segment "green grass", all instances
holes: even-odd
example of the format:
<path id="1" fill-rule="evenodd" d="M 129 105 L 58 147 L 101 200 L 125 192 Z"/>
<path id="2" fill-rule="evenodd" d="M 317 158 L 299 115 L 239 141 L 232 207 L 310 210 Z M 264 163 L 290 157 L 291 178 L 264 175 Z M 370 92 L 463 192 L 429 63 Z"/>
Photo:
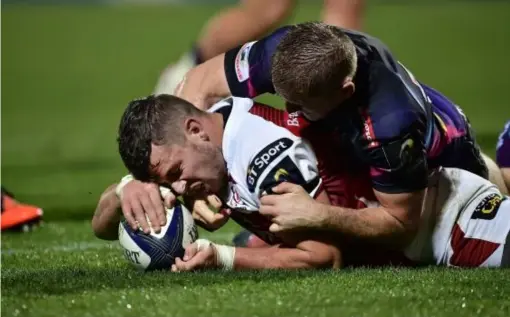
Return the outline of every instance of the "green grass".
<path id="1" fill-rule="evenodd" d="M 33 233 L 22 235 L 2 234 L 2 316 L 244 316 L 440 316 L 459 315 L 510 316 L 510 270 L 385 269 L 381 270 L 358 269 L 341 272 L 199 273 L 193 274 L 137 273 L 127 266 L 116 243 L 101 242 L 93 237 L 89 224 L 97 199 L 104 188 L 125 173 L 116 153 L 115 135 L 119 116 L 128 100 L 149 93 L 160 70 L 189 47 L 206 19 L 220 7 L 46 7 L 6 6 L 2 11 L 2 182 L 21 199 L 42 206 L 45 210 L 46 226 Z M 510 46 L 510 3 L 485 2 L 436 5 L 372 5 L 367 16 L 367 31 L 383 39 L 418 78 L 445 93 L 463 107 L 470 118 L 485 151 L 492 155 L 497 134 L 510 115 L 507 92 L 510 87 L 508 53 Z M 299 21 L 319 18 L 319 5 L 302 5 L 292 19 Z M 220 233 L 206 236 L 220 242 L 228 242 L 237 227 L 229 226 Z M 280 104 L 275 98 L 265 98 L 269 103 Z"/>

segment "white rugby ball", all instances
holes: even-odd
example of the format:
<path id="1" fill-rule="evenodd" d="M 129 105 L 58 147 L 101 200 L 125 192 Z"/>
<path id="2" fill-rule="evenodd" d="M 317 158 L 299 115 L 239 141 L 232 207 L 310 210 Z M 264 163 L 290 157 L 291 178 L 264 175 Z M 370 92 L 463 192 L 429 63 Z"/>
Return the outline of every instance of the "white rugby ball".
<path id="1" fill-rule="evenodd" d="M 151 234 L 146 234 L 140 230 L 133 230 L 124 219 L 119 225 L 119 242 L 123 249 L 124 256 L 128 262 L 138 269 L 148 271 L 162 269 L 169 269 L 174 262 L 176 257 L 183 257 L 185 247 L 195 241 L 198 237 L 198 231 L 191 214 L 187 208 L 178 201 L 173 208 L 166 209 L 167 222 L 161 229 L 160 233 L 156 233 L 151 229 Z"/>

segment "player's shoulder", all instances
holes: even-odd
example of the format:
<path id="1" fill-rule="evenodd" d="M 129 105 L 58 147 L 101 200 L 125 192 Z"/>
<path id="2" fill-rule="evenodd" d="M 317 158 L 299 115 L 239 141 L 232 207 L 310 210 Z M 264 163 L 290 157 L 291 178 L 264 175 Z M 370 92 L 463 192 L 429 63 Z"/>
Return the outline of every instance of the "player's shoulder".
<path id="1" fill-rule="evenodd" d="M 510 167 L 510 119 L 506 124 L 498 139 L 496 151 L 496 158 L 497 164 L 501 167 L 506 167 L 504 168 Z"/>
<path id="2" fill-rule="evenodd" d="M 317 177 L 317 160 L 311 146 L 304 140 L 296 136 L 286 129 L 249 112 L 245 112 L 242 119 L 242 123 L 233 128 L 226 125 L 223 140 L 223 150 L 228 170 L 237 184 L 244 186 L 249 193 L 255 197 L 259 197 L 262 192 L 284 180 L 301 185 L 307 185 Z M 230 120 L 235 120 L 235 114 L 233 110 Z"/>
<path id="3" fill-rule="evenodd" d="M 510 140 L 510 119 L 505 125 L 503 129 L 503 130 L 500 135 L 500 139 L 505 140 Z"/>
<path id="4" fill-rule="evenodd" d="M 247 170 L 250 160 L 260 152 L 269 151 L 273 156 L 278 153 L 285 150 L 298 139 L 298 138 L 286 129 L 250 112 L 255 103 L 250 99 L 233 97 L 224 100 L 213 106 L 210 111 L 221 113 L 224 117 L 224 126 L 223 145 L 224 155 L 228 165 L 244 166 Z"/>
<path id="5" fill-rule="evenodd" d="M 362 128 L 366 133 L 374 133 L 372 137 L 380 139 L 393 139 L 406 134 L 409 130 L 415 127 L 423 129 L 427 126 L 429 102 L 423 90 L 419 84 L 410 73 L 406 73 L 405 69 L 401 69 L 397 72 L 390 69 L 380 62 L 373 62 L 370 69 L 369 83 L 366 88 L 367 98 L 366 106 L 360 108 Z"/>

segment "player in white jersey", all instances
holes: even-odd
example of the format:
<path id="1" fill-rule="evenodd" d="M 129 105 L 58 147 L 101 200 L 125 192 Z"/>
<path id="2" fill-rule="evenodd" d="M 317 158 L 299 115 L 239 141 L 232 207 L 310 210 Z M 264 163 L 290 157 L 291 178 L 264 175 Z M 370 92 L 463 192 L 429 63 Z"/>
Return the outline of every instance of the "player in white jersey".
<path id="1" fill-rule="evenodd" d="M 404 253 L 407 258 L 418 263 L 444 266 L 467 267 L 498 267 L 510 265 L 510 200 L 501 194 L 496 185 L 474 174 L 464 170 L 453 168 L 441 168 L 431 176 L 429 183 L 417 233 L 412 242 L 404 249 Z"/>
<path id="2" fill-rule="evenodd" d="M 260 215 L 258 211 L 260 197 L 278 183 L 286 181 L 300 185 L 312 196 L 316 196 L 325 203 L 315 156 L 309 146 L 286 130 L 249 113 L 253 103 L 248 99 L 230 98 L 212 107 L 213 114 L 203 113 L 175 97 L 160 96 L 134 101 L 126 110 L 119 131 L 120 152 L 127 167 L 138 179 L 165 184 L 181 181 L 187 182 L 184 191 L 195 196 L 218 192 L 231 210 L 231 217 L 269 243 L 281 248 L 247 249 L 218 245 L 202 240 L 188 247 L 184 260 L 178 259 L 172 270 L 183 271 L 204 267 L 219 266 L 227 269 L 268 268 L 337 267 L 341 265 L 339 252 L 331 242 L 332 233 L 322 232 L 318 237 L 279 237 L 269 232 L 270 220 Z M 484 266 L 497 267 L 508 263 L 508 233 L 510 229 L 510 205 L 489 182 L 471 173 L 455 169 L 444 169 L 437 173 L 427 191 L 427 204 L 423 210 L 417 237 L 403 252 L 408 258 L 422 264 L 462 266 Z M 375 204 L 364 197 L 359 197 L 360 202 Z M 171 106 L 174 110 L 171 117 L 165 110 Z M 186 138 L 187 146 L 181 146 L 182 138 Z M 334 244 L 339 246 L 343 242 L 337 238 Z M 167 127 L 159 132 L 158 124 Z"/>
<path id="3" fill-rule="evenodd" d="M 228 269 L 301 268 L 330 267 L 335 268 L 340 266 L 340 251 L 328 241 L 327 235 L 314 236 L 313 234 L 276 236 L 269 232 L 270 221 L 258 213 L 259 199 L 264 193 L 280 182 L 289 181 L 303 186 L 315 198 L 327 204 L 327 197 L 321 189 L 316 159 L 312 150 L 305 142 L 288 131 L 248 112 L 253 103 L 247 99 L 230 98 L 216 105 L 209 113 L 201 111 L 182 99 L 168 95 L 158 95 L 134 101 L 126 109 L 119 130 L 119 150 L 126 167 L 136 179 L 161 184 L 170 184 L 177 181 L 186 181 L 185 193 L 194 197 L 217 192 L 231 210 L 231 216 L 269 243 L 281 247 L 252 249 L 213 245 L 203 239 L 198 242 L 207 245 L 202 253 L 208 252 L 207 264 L 212 258 L 215 265 Z M 177 266 L 186 262 L 176 260 Z"/>

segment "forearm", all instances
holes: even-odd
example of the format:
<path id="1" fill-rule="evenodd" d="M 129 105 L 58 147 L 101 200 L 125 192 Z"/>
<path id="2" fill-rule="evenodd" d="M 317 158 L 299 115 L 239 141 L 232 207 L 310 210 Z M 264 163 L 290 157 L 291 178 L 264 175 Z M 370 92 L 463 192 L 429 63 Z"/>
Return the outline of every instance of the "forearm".
<path id="1" fill-rule="evenodd" d="M 324 216 L 321 224 L 318 224 L 318 228 L 323 228 L 333 232 L 336 232 L 343 237 L 358 239 L 369 242 L 395 244 L 406 244 L 413 235 L 415 229 L 412 224 L 406 224 L 393 216 L 383 207 L 375 207 L 360 209 L 351 209 L 321 204 L 321 212 Z"/>
<path id="2" fill-rule="evenodd" d="M 191 102 L 203 110 L 206 110 L 219 100 L 231 95 L 224 68 L 224 54 L 221 54 L 194 68 L 187 73 L 182 83 L 182 87 L 178 88 L 176 94 Z M 199 102 L 197 100 L 203 100 L 206 104 Z M 194 91 L 189 91 L 191 89 Z"/>
<path id="3" fill-rule="evenodd" d="M 274 246 L 273 247 L 257 248 L 236 248 L 234 263 L 234 270 L 259 269 L 301 269 L 324 268 L 339 268 L 341 265 L 341 257 L 338 249 L 331 246 L 325 248 L 317 249 L 315 251 L 296 248 L 285 248 Z"/>
<path id="4" fill-rule="evenodd" d="M 118 226 L 121 220 L 120 201 L 116 195 L 115 190 L 117 184 L 113 184 L 106 189 L 101 196 L 95 211 L 92 221 L 92 226 L 94 233 L 98 238 L 106 240 L 114 240 L 118 239 Z"/>

